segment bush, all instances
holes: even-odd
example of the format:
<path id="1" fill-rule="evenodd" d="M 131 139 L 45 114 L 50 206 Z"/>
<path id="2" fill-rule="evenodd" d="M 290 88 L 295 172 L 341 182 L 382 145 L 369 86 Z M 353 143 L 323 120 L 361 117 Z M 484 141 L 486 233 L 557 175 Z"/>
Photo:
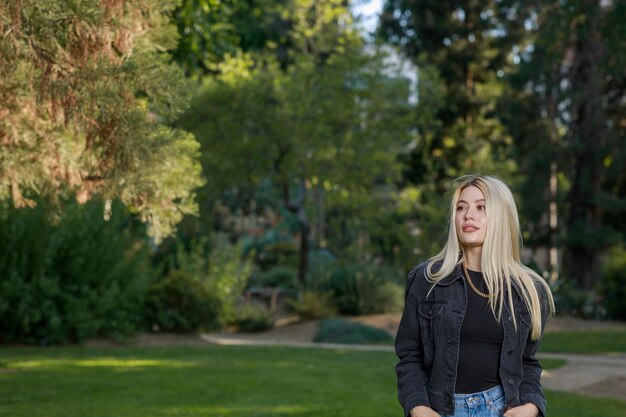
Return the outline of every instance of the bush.
<path id="1" fill-rule="evenodd" d="M 555 301 L 556 313 L 583 318 L 592 319 L 601 319 L 606 317 L 606 312 L 604 308 L 601 304 L 599 298 L 595 293 L 584 290 L 576 286 L 576 284 L 568 280 L 558 280 L 551 286 Z"/>
<path id="2" fill-rule="evenodd" d="M 596 291 L 601 295 L 606 312 L 609 318 L 620 320 L 626 320 L 626 250 L 622 247 L 617 247 L 612 249 L 604 260 L 601 271 L 601 280 Z"/>
<path id="3" fill-rule="evenodd" d="M 371 314 L 393 312 L 398 312 L 402 311 L 404 302 L 404 288 L 395 282 L 388 281 L 384 281 L 380 283 L 375 281 L 367 281 L 362 279 L 357 282 L 357 287 L 359 291 L 357 310 L 360 314 Z"/>
<path id="4" fill-rule="evenodd" d="M 249 286 L 268 287 L 276 287 L 294 290 L 299 287 L 299 283 L 296 270 L 294 268 L 281 266 L 277 266 L 266 272 L 258 272 L 253 275 L 249 282 Z"/>
<path id="5" fill-rule="evenodd" d="M 328 320 L 323 320 L 317 333 L 314 338 L 315 342 L 337 343 L 356 344 L 383 343 L 391 342 L 394 338 L 385 331 L 364 324 L 338 319 L 330 319 Z"/>
<path id="6" fill-rule="evenodd" d="M 249 332 L 263 331 L 269 329 L 273 326 L 273 320 L 269 311 L 265 308 L 259 305 L 248 303 L 239 306 L 236 313 L 236 323 L 240 331 Z"/>
<path id="7" fill-rule="evenodd" d="M 287 301 L 288 305 L 303 319 L 316 319 L 330 317 L 336 315 L 336 309 L 332 302 L 332 297 L 330 293 L 320 293 L 315 291 L 307 290 L 302 293 L 298 299 L 291 299 Z"/>
<path id="8" fill-rule="evenodd" d="M 151 327 L 157 326 L 159 331 L 190 332 L 204 330 L 214 330 L 221 326 L 221 319 L 222 307 L 218 297 L 210 293 L 204 285 L 184 271 L 171 271 L 166 279 L 151 286 L 148 293 L 147 310 L 147 320 Z"/>
<path id="9" fill-rule="evenodd" d="M 194 317 L 190 317 L 190 323 L 195 323 L 186 329 L 190 331 L 205 329 L 212 329 L 234 321 L 236 317 L 236 302 L 240 298 L 251 270 L 251 266 L 246 260 L 241 258 L 241 247 L 230 243 L 224 235 L 216 234 L 209 239 L 193 241 L 186 247 L 180 242 L 175 243 L 176 249 L 170 254 L 161 260 L 165 271 L 177 271 L 185 277 L 178 279 L 190 282 L 192 286 L 203 293 L 198 297 L 205 297 L 204 292 L 212 296 L 205 301 L 215 304 L 211 308 L 218 318 L 206 316 L 208 321 L 204 324 L 196 322 L 197 315 L 193 313 Z M 153 321 L 158 317 L 152 309 L 150 317 Z M 179 291 L 174 285 L 171 290 Z M 176 309 L 182 313 L 186 309 Z M 182 327 L 175 331 L 183 331 Z M 166 276 L 172 272 L 166 272 Z M 157 322 L 152 324 L 161 325 Z"/>
<path id="10" fill-rule="evenodd" d="M 45 201 L 39 201 L 37 207 L 17 209 L 9 206 L 0 207 L 0 339 L 6 342 L 50 344 L 81 341 L 87 337 L 102 336 L 124 337 L 138 330 L 142 323 L 145 292 L 154 273 L 149 264 L 149 246 L 144 226 L 130 215 L 119 202 L 112 203 L 108 222 L 104 217 L 104 201 L 95 198 L 84 205 L 68 200 L 60 212 L 49 209 Z"/>
<path id="11" fill-rule="evenodd" d="M 319 291 L 331 293 L 334 301 L 341 313 L 346 314 L 370 314 L 402 311 L 404 288 L 400 280 L 400 276 L 391 269 L 372 264 L 350 264 L 338 262 L 333 262 L 315 272 L 312 284 Z"/>

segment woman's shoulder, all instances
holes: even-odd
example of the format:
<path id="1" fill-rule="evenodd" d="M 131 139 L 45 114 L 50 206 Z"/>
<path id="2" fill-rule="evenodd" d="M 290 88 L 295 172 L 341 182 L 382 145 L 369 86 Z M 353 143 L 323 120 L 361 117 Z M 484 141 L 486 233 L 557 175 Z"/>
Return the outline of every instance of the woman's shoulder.
<path id="1" fill-rule="evenodd" d="M 413 287 L 417 287 L 419 288 L 429 286 L 428 273 L 429 266 L 432 262 L 431 272 L 436 272 L 441 266 L 441 261 L 435 261 L 433 264 L 433 260 L 426 260 L 413 267 L 409 273 L 408 272 L 406 291 Z"/>
<path id="2" fill-rule="evenodd" d="M 423 277 L 425 278 L 427 274 L 427 270 L 429 265 L 432 261 L 431 260 L 427 260 L 418 264 L 412 268 L 408 275 L 408 277 L 409 281 L 413 281 L 417 277 Z"/>

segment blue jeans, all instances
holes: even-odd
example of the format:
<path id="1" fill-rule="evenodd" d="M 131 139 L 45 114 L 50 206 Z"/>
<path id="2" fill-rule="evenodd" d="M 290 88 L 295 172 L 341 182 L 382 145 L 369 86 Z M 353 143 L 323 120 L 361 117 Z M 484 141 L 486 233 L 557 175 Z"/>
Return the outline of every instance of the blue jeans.
<path id="1" fill-rule="evenodd" d="M 488 390 L 476 393 L 468 394 L 454 394 L 455 408 L 455 415 L 445 414 L 440 417 L 499 417 L 503 415 L 505 404 L 504 392 L 501 386 L 497 386 Z"/>

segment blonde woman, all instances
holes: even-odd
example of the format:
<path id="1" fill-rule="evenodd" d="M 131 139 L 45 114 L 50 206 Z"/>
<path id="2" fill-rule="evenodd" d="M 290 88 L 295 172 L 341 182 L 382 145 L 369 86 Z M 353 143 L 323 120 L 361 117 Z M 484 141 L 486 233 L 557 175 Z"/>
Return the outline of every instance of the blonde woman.
<path id="1" fill-rule="evenodd" d="M 488 176 L 470 176 L 461 178 L 452 198 L 450 225 L 447 243 L 439 254 L 414 268 L 408 276 L 405 306 L 395 343 L 399 362 L 396 367 L 399 399 L 407 417 L 490 417 L 494 416 L 519 417 L 546 416 L 546 401 L 540 384 L 541 366 L 535 356 L 548 315 L 554 313 L 554 302 L 548 286 L 540 276 L 520 262 L 521 238 L 517 211 L 511 191 L 501 180 Z"/>

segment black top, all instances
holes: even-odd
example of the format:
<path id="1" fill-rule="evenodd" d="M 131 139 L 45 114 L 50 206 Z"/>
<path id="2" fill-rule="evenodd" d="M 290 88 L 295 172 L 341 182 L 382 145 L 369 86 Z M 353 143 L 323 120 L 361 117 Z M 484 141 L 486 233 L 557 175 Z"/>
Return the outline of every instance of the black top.
<path id="1" fill-rule="evenodd" d="M 488 303 L 488 299 L 477 294 L 466 281 L 467 303 L 467 308 L 461 328 L 459 354 L 455 392 L 461 394 L 475 393 L 486 390 L 501 384 L 499 376 L 500 355 L 503 338 L 503 328 L 497 321 Z M 481 272 L 468 270 L 471 280 L 480 292 L 487 293 L 487 289 Z"/>

